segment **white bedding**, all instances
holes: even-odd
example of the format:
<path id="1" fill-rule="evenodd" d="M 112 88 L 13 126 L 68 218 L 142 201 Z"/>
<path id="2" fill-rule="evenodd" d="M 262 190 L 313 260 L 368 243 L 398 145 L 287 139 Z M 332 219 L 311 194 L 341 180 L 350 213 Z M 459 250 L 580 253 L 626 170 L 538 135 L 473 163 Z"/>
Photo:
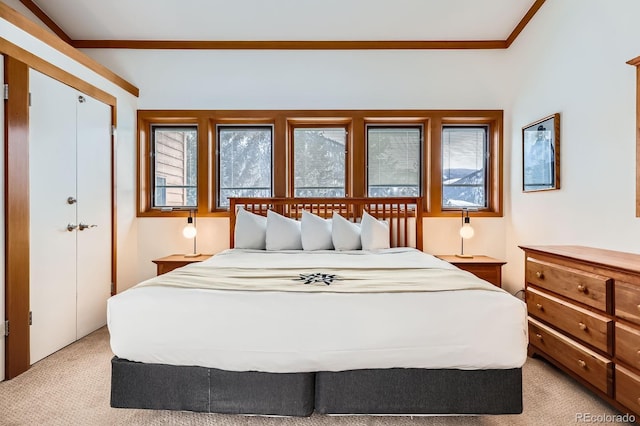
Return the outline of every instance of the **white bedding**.
<path id="1" fill-rule="evenodd" d="M 435 258 L 426 257 L 415 249 L 398 249 L 387 249 L 382 253 L 358 251 L 347 253 L 313 253 L 296 251 L 286 252 L 257 252 L 230 250 L 219 254 L 214 261 L 198 263 L 140 283 L 137 287 L 160 286 L 221 290 L 250 291 L 338 292 L 343 293 L 373 293 L 469 290 L 501 291 L 486 281 L 476 279 L 470 273 L 453 267 Z M 341 265 L 331 265 L 332 261 Z"/>
<path id="2" fill-rule="evenodd" d="M 377 293 L 315 293 L 292 291 L 242 291 L 145 285 L 134 287 L 108 300 L 108 323 L 114 355 L 133 361 L 179 365 L 196 365 L 236 371 L 295 372 L 404 367 L 417 368 L 500 369 L 522 367 L 526 358 L 526 308 L 522 302 L 504 291 L 472 290 Z M 456 269 L 449 264 L 417 250 L 392 249 L 374 253 L 364 251 L 344 252 L 274 252 L 243 250 L 228 250 L 207 260 L 207 265 L 235 268 L 299 267 L 304 272 L 325 268 L 381 268 L 392 269 L 417 268 Z M 197 269 L 198 265 L 190 265 L 181 270 Z M 469 273 L 469 280 L 478 280 Z"/>

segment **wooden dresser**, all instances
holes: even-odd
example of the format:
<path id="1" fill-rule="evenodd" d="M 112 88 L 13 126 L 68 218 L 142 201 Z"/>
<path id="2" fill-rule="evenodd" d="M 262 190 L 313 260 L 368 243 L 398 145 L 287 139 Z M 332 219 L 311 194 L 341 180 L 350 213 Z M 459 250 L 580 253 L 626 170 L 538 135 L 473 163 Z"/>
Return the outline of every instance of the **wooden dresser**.
<path id="1" fill-rule="evenodd" d="M 542 356 L 566 372 L 624 413 L 631 413 L 640 419 L 640 255 L 578 246 L 521 246 L 525 253 L 525 265 L 526 299 L 529 316 L 529 354 Z"/>

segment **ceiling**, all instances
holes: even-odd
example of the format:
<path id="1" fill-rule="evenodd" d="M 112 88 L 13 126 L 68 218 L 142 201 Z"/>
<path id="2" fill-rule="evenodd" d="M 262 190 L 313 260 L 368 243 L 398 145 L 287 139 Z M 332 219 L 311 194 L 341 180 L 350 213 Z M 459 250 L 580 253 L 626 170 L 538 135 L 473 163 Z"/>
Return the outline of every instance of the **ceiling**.
<path id="1" fill-rule="evenodd" d="M 537 0 L 126 0 L 19 0 L 29 8 L 37 7 L 45 14 L 72 40 L 167 40 L 264 41 L 272 40 L 325 41 L 396 41 L 411 40 L 470 41 L 507 40 L 518 33 L 544 1 Z"/>

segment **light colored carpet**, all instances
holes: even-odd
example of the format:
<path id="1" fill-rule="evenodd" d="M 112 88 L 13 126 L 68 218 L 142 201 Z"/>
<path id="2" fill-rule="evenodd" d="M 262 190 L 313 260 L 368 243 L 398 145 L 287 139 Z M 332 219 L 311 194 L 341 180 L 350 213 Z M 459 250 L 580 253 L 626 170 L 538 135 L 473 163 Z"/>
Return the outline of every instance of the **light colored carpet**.
<path id="1" fill-rule="evenodd" d="M 162 411 L 116 409 L 109 407 L 110 377 L 110 360 L 113 355 L 109 346 L 109 336 L 107 328 L 103 328 L 37 363 L 27 372 L 14 379 L 0 383 L 0 425 L 226 425 L 267 426 L 275 425 L 296 426 L 353 426 L 462 425 L 567 425 L 576 424 L 576 413 L 589 413 L 593 415 L 617 415 L 617 411 L 553 367 L 539 359 L 529 359 L 524 368 L 524 413 L 520 415 L 464 417 L 414 417 L 330 416 L 314 415 L 308 418 L 276 418 Z"/>

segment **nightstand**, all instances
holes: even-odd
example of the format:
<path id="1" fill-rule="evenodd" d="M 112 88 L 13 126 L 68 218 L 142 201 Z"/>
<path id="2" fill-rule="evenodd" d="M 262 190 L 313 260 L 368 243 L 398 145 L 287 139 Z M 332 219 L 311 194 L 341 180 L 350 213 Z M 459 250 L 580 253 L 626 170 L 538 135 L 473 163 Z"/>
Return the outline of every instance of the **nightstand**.
<path id="1" fill-rule="evenodd" d="M 214 255 L 204 254 L 190 257 L 182 254 L 176 254 L 172 255 L 153 260 L 151 261 L 157 265 L 157 275 L 161 275 L 168 272 L 180 267 L 185 266 L 192 263 L 201 262 L 208 259 Z"/>
<path id="2" fill-rule="evenodd" d="M 452 255 L 436 255 L 436 257 L 448 262 L 485 280 L 501 288 L 501 273 L 502 265 L 506 264 L 506 262 L 486 256 L 480 255 L 475 255 L 471 258 L 463 258 Z"/>

